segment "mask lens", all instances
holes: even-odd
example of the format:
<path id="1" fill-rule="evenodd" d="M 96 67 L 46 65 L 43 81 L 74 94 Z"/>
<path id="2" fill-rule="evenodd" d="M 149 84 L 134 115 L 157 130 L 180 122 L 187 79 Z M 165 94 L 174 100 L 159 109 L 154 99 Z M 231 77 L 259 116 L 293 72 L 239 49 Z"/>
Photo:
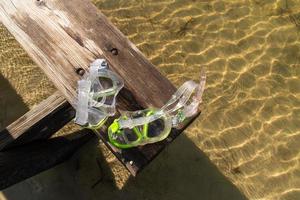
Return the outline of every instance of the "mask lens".
<path id="1" fill-rule="evenodd" d="M 109 113 L 108 115 L 110 115 L 110 113 L 115 113 L 114 104 L 115 106 L 115 100 L 118 88 L 110 77 L 106 77 L 105 75 L 98 77 L 97 78 L 97 79 L 93 81 L 92 90 L 92 99 L 95 101 L 90 105 L 104 112 Z"/>
<path id="2" fill-rule="evenodd" d="M 124 135 L 127 139 L 129 142 L 133 142 L 139 139 L 138 138 L 138 137 L 136 133 L 133 133 L 135 132 L 131 129 L 124 129 Z"/>
<path id="3" fill-rule="evenodd" d="M 166 138 L 170 132 L 172 123 L 171 122 L 171 118 L 163 116 L 160 118 L 155 120 L 148 123 L 131 128 L 126 128 L 120 129 L 118 120 L 113 123 L 109 128 L 108 132 L 111 143 L 118 147 L 123 148 L 128 148 L 140 145 L 157 142 L 162 140 Z M 132 112 L 128 112 L 123 116 L 123 120 L 138 118 L 143 117 L 149 117 L 157 112 L 153 110 L 148 109 L 142 111 Z"/>
<path id="4" fill-rule="evenodd" d="M 99 81 L 103 88 L 105 90 L 113 87 L 113 82 L 110 78 L 104 77 L 99 77 Z"/>
<path id="5" fill-rule="evenodd" d="M 108 77 L 100 76 L 102 77 L 97 77 L 97 79 L 93 81 L 91 89 L 91 92 L 94 93 L 93 98 L 96 100 L 95 98 L 99 97 L 103 97 L 104 96 L 109 95 L 109 93 L 113 93 L 110 95 L 113 95 L 115 87 L 114 89 L 113 85 L 114 86 L 112 79 Z"/>
<path id="6" fill-rule="evenodd" d="M 156 120 L 148 124 L 147 136 L 150 138 L 156 137 L 158 136 L 164 131 L 165 127 L 163 119 L 160 119 Z"/>
<path id="7" fill-rule="evenodd" d="M 107 96 L 103 98 L 102 96 L 98 96 L 98 97 L 94 95 L 96 97 L 92 98 L 99 103 L 101 103 L 107 105 L 112 105 L 114 100 L 115 96 L 111 95 L 112 96 Z"/>

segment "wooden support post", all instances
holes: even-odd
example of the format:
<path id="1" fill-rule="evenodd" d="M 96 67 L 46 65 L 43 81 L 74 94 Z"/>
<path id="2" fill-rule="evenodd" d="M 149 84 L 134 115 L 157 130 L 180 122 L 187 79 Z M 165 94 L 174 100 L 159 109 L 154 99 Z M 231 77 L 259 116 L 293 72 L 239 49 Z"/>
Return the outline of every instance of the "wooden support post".
<path id="1" fill-rule="evenodd" d="M 160 107 L 166 103 L 175 91 L 175 87 L 163 76 L 154 67 L 143 55 L 117 28 L 113 26 L 101 12 L 88 0 L 6 0 L 0 2 L 0 20 L 15 37 L 33 59 L 42 69 L 59 90 L 73 106 L 76 100 L 76 81 L 80 78 L 80 74 L 75 73 L 80 69 L 86 70 L 91 62 L 97 58 L 105 58 L 108 62 L 113 70 L 121 76 L 125 82 L 125 88 L 120 94 L 121 98 L 118 105 L 129 110 L 146 107 Z M 103 140 L 113 152 L 130 171 L 134 175 L 150 162 L 163 148 L 179 134 L 183 131 L 186 126 L 183 126 L 181 129 L 173 130 L 169 138 L 165 141 L 127 150 L 122 150 L 112 147 L 107 141 L 106 131 L 99 131 L 100 136 Z"/>
<path id="2" fill-rule="evenodd" d="M 36 140 L 47 139 L 72 119 L 74 118 L 75 112 L 74 110 L 61 94 L 59 91 L 55 93 L 28 112 L 14 122 L 5 129 L 0 132 L 0 150 L 9 148 L 13 146 L 24 144 Z"/>
<path id="3" fill-rule="evenodd" d="M 39 173 L 61 163 L 67 159 L 72 156 L 75 151 L 93 137 L 92 133 L 86 130 L 84 130 L 77 134 L 78 136 L 72 139 L 68 139 L 64 137 L 60 137 L 54 138 L 48 140 L 38 141 L 18 147 L 10 149 L 9 151 L 0 152 L 0 191 L 14 184 Z"/>

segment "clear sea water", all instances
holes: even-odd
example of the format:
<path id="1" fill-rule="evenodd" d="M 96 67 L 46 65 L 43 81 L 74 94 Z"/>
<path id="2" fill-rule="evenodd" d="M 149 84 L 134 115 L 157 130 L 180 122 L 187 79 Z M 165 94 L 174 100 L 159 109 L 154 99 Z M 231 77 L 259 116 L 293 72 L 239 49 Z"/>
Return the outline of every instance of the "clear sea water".
<path id="1" fill-rule="evenodd" d="M 202 194 L 204 199 L 221 199 L 223 193 L 229 195 L 227 199 L 239 199 L 231 187 L 236 188 L 249 199 L 300 199 L 300 37 L 300 0 L 292 0 L 154 0 L 92 0 L 95 4 L 151 61 L 163 73 L 177 86 L 189 79 L 197 80 L 202 66 L 207 69 L 207 83 L 201 115 L 191 127 L 169 148 L 145 171 L 149 174 L 136 181 L 129 178 L 129 174 L 106 150 L 102 153 L 111 171 L 114 186 L 106 182 L 99 186 L 97 192 L 91 192 L 93 196 L 113 197 L 121 200 L 123 194 L 138 198 L 158 199 L 163 193 L 166 199 L 182 199 L 186 197 L 197 200 Z M 55 91 L 52 85 L 4 27 L 0 25 L 0 129 L 4 127 Z M 210 178 L 198 162 L 202 157 L 198 157 L 198 151 L 205 154 L 224 178 Z M 86 158 L 79 157 L 83 163 Z M 52 177 L 55 172 L 49 172 Z"/>

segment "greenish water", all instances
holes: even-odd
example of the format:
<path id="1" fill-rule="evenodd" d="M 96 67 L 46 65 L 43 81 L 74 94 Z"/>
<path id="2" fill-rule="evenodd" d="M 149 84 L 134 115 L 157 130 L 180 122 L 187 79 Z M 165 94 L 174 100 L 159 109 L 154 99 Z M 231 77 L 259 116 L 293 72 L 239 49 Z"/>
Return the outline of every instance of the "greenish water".
<path id="1" fill-rule="evenodd" d="M 93 0 L 97 6 L 134 44 L 177 86 L 189 79 L 197 80 L 202 66 L 207 68 L 207 88 L 204 96 L 203 113 L 185 133 L 188 140 L 179 137 L 178 142 L 158 159 L 148 171 L 149 175 L 144 182 L 140 181 L 135 185 L 128 174 L 112 156 L 106 152 L 104 156 L 110 164 L 117 189 L 125 188 L 128 193 L 133 192 L 139 197 L 146 197 L 152 190 L 164 193 L 168 198 L 177 199 L 172 193 L 185 194 L 176 185 L 184 183 L 187 187 L 192 187 L 192 183 L 184 182 L 183 177 L 178 175 L 185 166 L 173 161 L 179 158 L 172 154 L 172 150 L 178 153 L 184 164 L 191 165 L 189 169 L 193 174 L 187 174 L 188 178 L 197 177 L 195 183 L 204 188 L 206 184 L 200 182 L 203 170 L 199 164 L 187 161 L 185 157 L 192 158 L 182 152 L 193 155 L 197 153 L 179 149 L 181 142 L 203 151 L 222 173 L 241 191 L 250 199 L 300 199 L 300 95 L 300 0 L 294 0 L 238 0 L 211 1 L 197 0 L 149 0 L 131 1 L 125 0 Z M 52 86 L 2 26 L 0 32 L 0 73 L 6 78 L 28 108 L 34 105 L 54 91 Z M 221 184 L 223 180 L 214 182 L 209 188 L 216 188 L 216 194 L 221 189 L 226 192 L 227 184 Z M 100 190 L 106 198 L 115 191 L 107 184 L 103 184 Z M 159 190 L 159 181 L 165 181 L 166 186 Z M 190 199 L 201 195 L 193 190 Z M 152 193 L 148 199 L 160 197 Z M 167 167 L 161 174 L 159 166 Z M 174 165 L 164 164 L 164 158 Z M 161 176 L 151 180 L 157 172 Z M 222 199 L 221 197 L 203 199 Z M 171 185 L 177 191 L 172 191 Z"/>

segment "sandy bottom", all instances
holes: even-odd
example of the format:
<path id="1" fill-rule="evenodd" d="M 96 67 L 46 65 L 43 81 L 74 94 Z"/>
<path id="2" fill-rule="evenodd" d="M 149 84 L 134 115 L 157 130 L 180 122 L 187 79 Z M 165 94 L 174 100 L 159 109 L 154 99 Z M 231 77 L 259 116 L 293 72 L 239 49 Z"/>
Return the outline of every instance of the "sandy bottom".
<path id="1" fill-rule="evenodd" d="M 36 199 L 211 199 L 243 199 L 244 195 L 249 199 L 278 199 L 295 200 L 300 199 L 300 65 L 300 0 L 268 0 L 264 1 L 252 0 L 201 1 L 173 0 L 136 1 L 132 0 L 94 0 L 94 2 L 105 15 L 144 52 L 147 57 L 177 86 L 189 79 L 197 80 L 201 67 L 206 67 L 208 84 L 204 97 L 203 112 L 201 116 L 137 178 L 133 178 L 107 150 L 95 140 L 85 145 L 70 161 L 3 191 L 3 199 L 13 200 Z M 0 106 L 4 111 L 0 113 L 0 127 L 6 125 L 54 91 L 53 87 L 4 28 L 0 26 Z M 70 124 L 61 134 L 70 132 L 73 128 Z"/>

